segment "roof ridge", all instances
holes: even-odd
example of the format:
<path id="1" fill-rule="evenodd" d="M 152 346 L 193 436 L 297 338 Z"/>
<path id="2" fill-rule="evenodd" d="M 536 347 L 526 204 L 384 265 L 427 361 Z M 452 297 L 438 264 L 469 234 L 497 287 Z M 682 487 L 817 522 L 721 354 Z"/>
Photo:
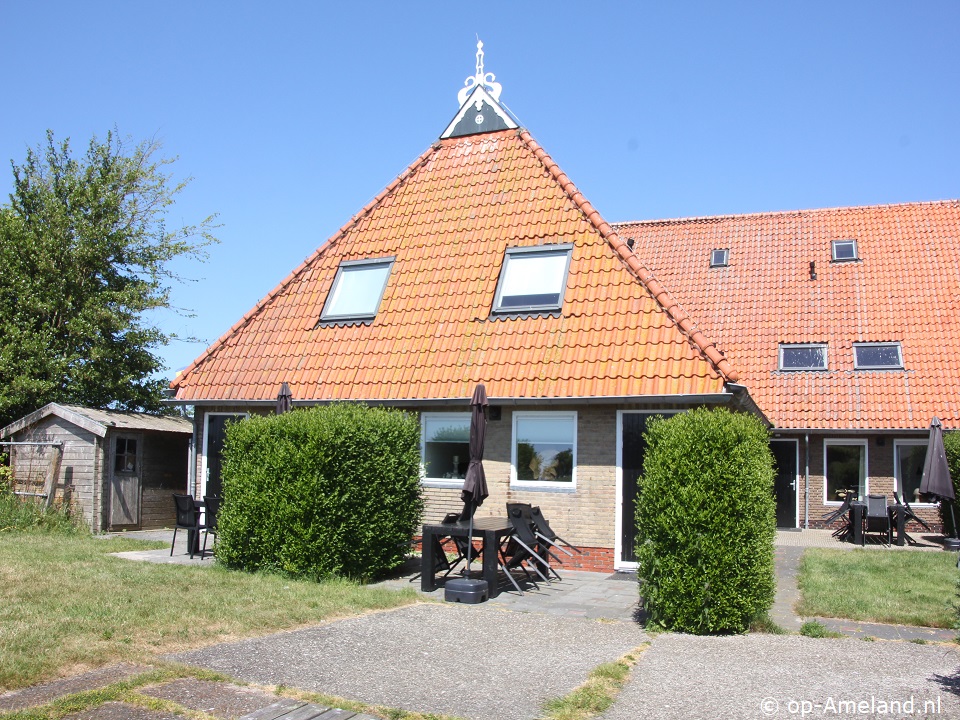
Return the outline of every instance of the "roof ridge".
<path id="1" fill-rule="evenodd" d="M 534 139 L 526 129 L 520 128 L 517 135 L 537 158 L 558 184 L 647 290 L 665 313 L 675 322 L 680 329 L 703 353 L 725 379 L 735 383 L 739 378 L 739 374 L 714 343 L 699 330 L 691 317 L 643 264 L 628 245 L 619 236 L 613 227 L 607 223 L 558 165 Z"/>
<path id="2" fill-rule="evenodd" d="M 272 290 L 239 320 L 209 346 L 194 360 L 174 377 L 169 386 L 171 388 L 178 388 L 180 379 L 185 377 L 221 347 L 247 324 L 266 306 L 326 251 L 379 205 L 405 181 L 422 167 L 430 157 L 440 149 L 441 145 L 440 141 L 436 141 L 396 177 L 333 235 L 324 242 L 292 271 Z"/>
<path id="3" fill-rule="evenodd" d="M 798 215 L 814 213 L 837 212 L 858 210 L 915 207 L 955 204 L 960 203 L 960 199 L 951 199 L 947 199 L 866 205 L 839 206 L 822 208 L 813 208 L 734 214 L 713 215 L 626 221 L 610 223 L 614 228 L 647 225 L 675 225 L 696 222 L 712 222 L 733 219 Z"/>

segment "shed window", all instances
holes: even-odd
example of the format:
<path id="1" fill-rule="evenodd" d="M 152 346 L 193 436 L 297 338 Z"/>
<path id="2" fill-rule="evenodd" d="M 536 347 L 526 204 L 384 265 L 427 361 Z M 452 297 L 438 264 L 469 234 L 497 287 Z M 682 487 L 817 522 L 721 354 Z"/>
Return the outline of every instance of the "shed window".
<path id="1" fill-rule="evenodd" d="M 321 315 L 321 321 L 332 320 L 358 320 L 371 319 L 376 316 L 387 282 L 393 262 L 393 258 L 345 262 L 340 265 Z"/>
<path id="2" fill-rule="evenodd" d="M 711 253 L 710 267 L 726 267 L 729 263 L 729 249 L 713 249 Z"/>
<path id="3" fill-rule="evenodd" d="M 556 310 L 560 308 L 565 290 L 572 245 L 555 245 L 543 247 L 507 249 L 494 303 L 494 312 L 513 312 L 533 310 Z"/>
<path id="4" fill-rule="evenodd" d="M 858 260 L 857 241 L 852 239 L 845 240 L 836 240 L 831 242 L 832 250 L 832 259 L 837 262 Z"/>
<path id="5" fill-rule="evenodd" d="M 137 440 L 133 438 L 118 437 L 116 440 L 114 466 L 115 472 L 133 473 L 137 473 Z"/>
<path id="6" fill-rule="evenodd" d="M 827 344 L 780 344 L 779 363 L 780 370 L 796 371 L 811 370 L 827 370 Z"/>
<path id="7" fill-rule="evenodd" d="M 901 344 L 897 342 L 888 343 L 854 343 L 854 353 L 855 369 L 902 369 L 903 365 Z"/>

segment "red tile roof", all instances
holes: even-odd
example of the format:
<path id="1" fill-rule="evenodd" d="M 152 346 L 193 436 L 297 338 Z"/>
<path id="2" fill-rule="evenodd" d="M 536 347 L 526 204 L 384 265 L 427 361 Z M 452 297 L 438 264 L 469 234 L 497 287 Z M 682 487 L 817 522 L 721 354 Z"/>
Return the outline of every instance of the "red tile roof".
<path id="1" fill-rule="evenodd" d="M 738 378 L 733 368 L 525 130 L 510 130 L 439 141 L 171 383 L 180 401 L 272 401 L 282 381 L 289 382 L 295 400 L 400 400 L 470 398 L 475 383 L 484 382 L 493 398 L 574 398 L 713 394 L 724 392 L 724 381 Z M 553 316 L 491 318 L 490 312 L 506 248 L 562 243 L 574 245 L 562 310 Z M 396 256 L 377 316 L 372 323 L 343 326 L 317 325 L 322 308 L 341 261 Z"/>
<path id="2" fill-rule="evenodd" d="M 777 427 L 802 429 L 926 428 L 935 414 L 949 427 L 960 427 L 960 359 L 954 349 L 960 329 L 960 201 L 951 201 L 626 223 L 614 225 L 621 237 L 634 239 L 636 252 L 737 368 L 753 399 Z M 778 344 L 828 342 L 829 369 L 825 372 L 784 372 L 778 370 Z M 867 371 L 854 369 L 853 342 L 902 342 L 904 370 Z M 860 262 L 831 262 L 831 240 L 857 239 Z M 729 267 L 709 268 L 711 249 L 730 248 Z M 809 262 L 815 262 L 817 280 L 810 279 Z"/>

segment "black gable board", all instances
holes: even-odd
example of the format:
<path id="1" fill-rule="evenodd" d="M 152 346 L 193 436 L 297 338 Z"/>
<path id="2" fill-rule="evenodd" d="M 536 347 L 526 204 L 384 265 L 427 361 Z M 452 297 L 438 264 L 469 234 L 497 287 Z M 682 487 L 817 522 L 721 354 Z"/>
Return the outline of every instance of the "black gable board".
<path id="1" fill-rule="evenodd" d="M 475 134 L 492 132 L 511 128 L 493 108 L 488 106 L 486 102 L 482 102 L 480 111 L 476 109 L 476 103 L 472 102 L 463 116 L 447 137 L 460 137 Z"/>

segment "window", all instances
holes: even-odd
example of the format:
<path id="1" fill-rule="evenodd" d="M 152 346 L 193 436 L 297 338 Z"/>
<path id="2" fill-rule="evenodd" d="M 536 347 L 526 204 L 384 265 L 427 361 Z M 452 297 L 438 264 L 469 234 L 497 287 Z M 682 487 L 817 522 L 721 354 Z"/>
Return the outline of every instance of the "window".
<path id="1" fill-rule="evenodd" d="M 494 312 L 514 312 L 536 310 L 559 310 L 565 290 L 572 245 L 554 245 L 544 247 L 507 249 L 494 303 Z"/>
<path id="2" fill-rule="evenodd" d="M 518 485 L 532 487 L 575 488 L 577 412 L 547 412 L 525 413 L 520 412 L 513 415 L 512 481 Z"/>
<path id="3" fill-rule="evenodd" d="M 854 343 L 854 365 L 856 369 L 903 369 L 901 344 L 896 342 L 888 343 Z"/>
<path id="4" fill-rule="evenodd" d="M 781 344 L 779 350 L 779 370 L 799 371 L 806 370 L 827 370 L 827 344 Z"/>
<path id="5" fill-rule="evenodd" d="M 924 440 L 896 440 L 894 444 L 895 466 L 895 487 L 900 496 L 901 500 L 911 504 L 928 503 L 932 499 L 921 495 L 919 490 L 928 442 Z"/>
<path id="6" fill-rule="evenodd" d="M 385 289 L 394 258 L 345 262 L 340 265 L 321 315 L 321 321 L 336 320 L 357 320 L 372 319 L 376 314 Z"/>
<path id="7" fill-rule="evenodd" d="M 825 502 L 841 502 L 847 488 L 855 488 L 860 497 L 865 498 L 867 491 L 867 444 L 865 440 L 825 440 L 824 450 Z"/>
<path id="8" fill-rule="evenodd" d="M 424 471 L 424 481 L 428 483 L 445 484 L 461 486 L 469 464 L 469 436 L 471 417 L 470 413 L 424 413 L 421 417 L 421 454 Z"/>
<path id="9" fill-rule="evenodd" d="M 858 260 L 857 241 L 852 239 L 846 240 L 836 240 L 831 242 L 832 260 L 837 262 L 852 261 Z"/>
<path id="10" fill-rule="evenodd" d="M 729 256 L 729 249 L 713 249 L 711 253 L 710 267 L 724 267 L 728 266 Z"/>
<path id="11" fill-rule="evenodd" d="M 137 473 L 137 440 L 134 438 L 116 437 L 114 465 L 114 472 L 131 473 Z"/>

